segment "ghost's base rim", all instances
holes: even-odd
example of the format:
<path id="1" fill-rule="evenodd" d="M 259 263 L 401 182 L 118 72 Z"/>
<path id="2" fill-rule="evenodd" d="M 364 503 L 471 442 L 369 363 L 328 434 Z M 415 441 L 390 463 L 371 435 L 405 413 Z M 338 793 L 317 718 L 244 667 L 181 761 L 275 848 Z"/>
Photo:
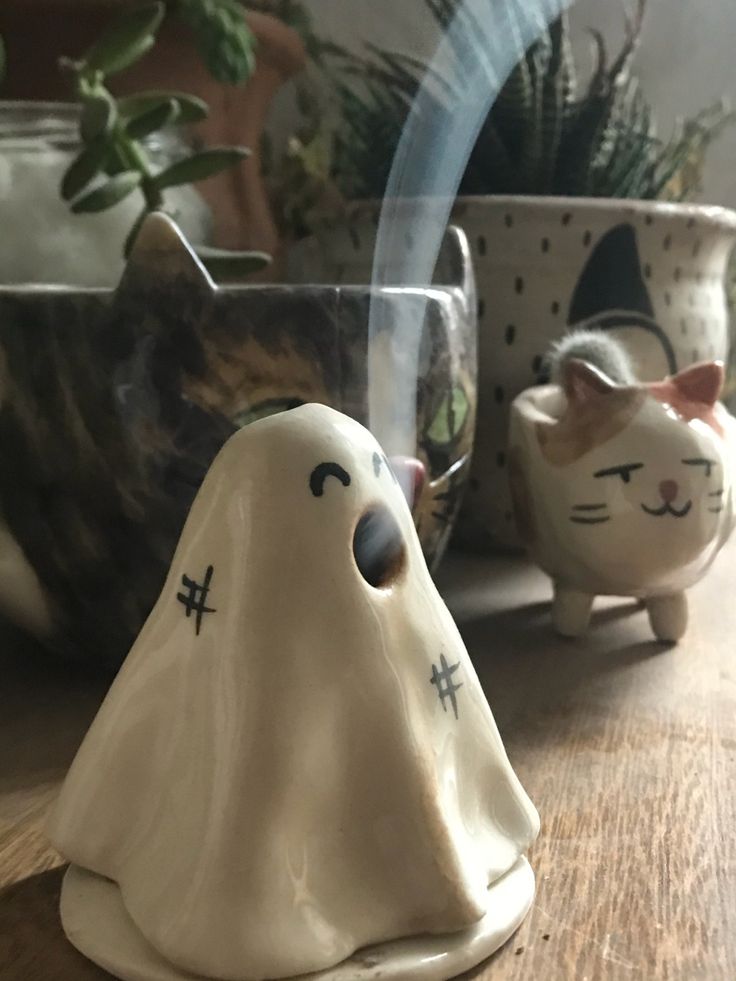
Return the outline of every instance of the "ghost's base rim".
<path id="1" fill-rule="evenodd" d="M 456 934 L 412 937 L 365 948 L 339 964 L 325 970 L 286 979 L 281 981 L 406 981 L 446 981 L 474 967 L 501 947 L 517 929 L 528 912 L 534 897 L 534 873 L 523 855 L 509 871 L 488 889 L 488 912 L 477 924 Z M 72 865 L 64 877 L 60 905 L 62 924 L 68 940 L 86 957 L 122 981 L 211 981 L 203 976 L 185 972 L 166 961 L 147 943 L 125 910 L 117 883 Z"/>

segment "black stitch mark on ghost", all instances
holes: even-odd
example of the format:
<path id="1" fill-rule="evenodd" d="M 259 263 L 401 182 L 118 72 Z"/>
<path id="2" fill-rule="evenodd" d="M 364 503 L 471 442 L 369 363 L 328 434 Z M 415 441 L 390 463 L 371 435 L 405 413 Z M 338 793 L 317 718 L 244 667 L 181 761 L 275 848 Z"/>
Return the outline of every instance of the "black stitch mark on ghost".
<path id="1" fill-rule="evenodd" d="M 325 480 L 330 476 L 334 477 L 340 481 L 344 487 L 350 486 L 351 482 L 350 475 L 338 464 L 334 462 L 324 462 L 315 467 L 311 473 L 309 481 L 310 489 L 315 498 L 323 495 Z"/>
<path id="2" fill-rule="evenodd" d="M 177 593 L 177 600 L 185 606 L 187 619 L 191 616 L 192 612 L 196 612 L 195 630 L 198 637 L 204 613 L 213 613 L 217 610 L 206 606 L 206 601 L 213 573 L 213 566 L 209 565 L 206 571 L 204 581 L 201 585 L 194 580 L 189 578 L 186 574 L 182 574 L 182 584 L 188 593 Z"/>
<path id="3" fill-rule="evenodd" d="M 449 698 L 454 712 L 455 718 L 458 719 L 458 711 L 456 693 L 462 685 L 462 682 L 456 684 L 452 679 L 452 675 L 460 666 L 460 661 L 453 665 L 448 665 L 446 660 L 444 654 L 440 654 L 440 661 L 441 671 L 438 671 L 436 665 L 432 664 L 432 676 L 429 682 L 436 686 L 438 695 L 441 701 L 443 711 L 447 711 L 444 699 Z"/>

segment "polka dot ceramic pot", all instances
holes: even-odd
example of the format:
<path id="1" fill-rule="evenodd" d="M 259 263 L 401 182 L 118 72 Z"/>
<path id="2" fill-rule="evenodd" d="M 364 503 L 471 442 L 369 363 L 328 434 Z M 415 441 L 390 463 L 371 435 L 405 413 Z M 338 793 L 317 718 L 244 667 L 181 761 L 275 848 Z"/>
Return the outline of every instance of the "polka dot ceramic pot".
<path id="1" fill-rule="evenodd" d="M 728 321 L 724 285 L 727 262 L 736 234 L 736 213 L 721 208 L 652 202 L 510 197 L 465 199 L 458 202 L 455 218 L 468 233 L 476 265 L 479 324 L 479 404 L 474 461 L 458 534 L 468 545 L 516 544 L 506 473 L 509 404 L 522 390 L 544 379 L 544 356 L 552 342 L 570 329 L 586 327 L 613 332 L 627 347 L 642 380 L 659 379 L 701 359 L 726 359 L 728 351 Z"/>
<path id="2" fill-rule="evenodd" d="M 551 343 L 571 328 L 595 328 L 613 332 L 627 346 L 642 380 L 659 379 L 701 359 L 726 359 L 728 348 L 728 320 L 724 288 L 726 266 L 736 234 L 736 213 L 719 207 L 619 200 L 488 196 L 459 198 L 452 216 L 469 237 L 475 266 L 478 293 L 479 359 L 479 406 L 471 476 L 456 534 L 464 544 L 481 549 L 516 544 L 506 472 L 509 405 L 520 391 L 544 379 L 544 356 Z M 320 251 L 332 258 L 332 271 L 339 281 L 363 281 L 370 276 L 379 208 L 375 203 L 355 206 L 345 227 L 319 236 Z M 396 211 L 404 223 L 407 249 L 417 234 L 416 204 L 405 200 Z"/>

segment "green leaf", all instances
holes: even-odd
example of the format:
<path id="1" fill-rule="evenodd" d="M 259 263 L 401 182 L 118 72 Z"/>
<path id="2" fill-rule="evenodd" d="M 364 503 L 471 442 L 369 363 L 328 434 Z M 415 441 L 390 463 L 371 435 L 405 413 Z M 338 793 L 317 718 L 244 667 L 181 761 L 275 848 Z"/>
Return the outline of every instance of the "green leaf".
<path id="1" fill-rule="evenodd" d="M 74 214 L 94 213 L 109 209 L 124 199 L 140 185 L 143 176 L 137 171 L 125 171 L 113 177 L 104 184 L 78 199 L 72 204 L 71 209 Z"/>
<path id="2" fill-rule="evenodd" d="M 519 60 L 501 89 L 492 108 L 495 126 L 504 143 L 508 147 L 509 156 L 519 166 L 523 156 L 523 143 L 524 133 L 533 114 L 534 102 L 534 92 L 528 63 L 522 52 Z"/>
<path id="3" fill-rule="evenodd" d="M 155 184 L 159 189 L 197 182 L 211 177 L 236 164 L 248 156 L 249 152 L 246 148 L 228 147 L 216 147 L 204 150 L 176 162 L 158 174 L 155 178 Z"/>
<path id="4" fill-rule="evenodd" d="M 97 72 L 108 75 L 120 72 L 134 63 L 153 46 L 156 32 L 164 16 L 165 6 L 161 1 L 147 4 L 131 11 L 120 17 L 88 50 L 83 59 L 86 72 L 92 73 Z"/>
<path id="5" fill-rule="evenodd" d="M 106 159 L 108 147 L 104 139 L 99 139 L 85 146 L 66 171 L 61 182 L 61 195 L 64 200 L 69 201 L 78 195 L 103 168 Z"/>
<path id="6" fill-rule="evenodd" d="M 232 281 L 240 279 L 248 275 L 266 268 L 272 261 L 271 256 L 265 252 L 253 251 L 245 251 L 241 252 L 214 248 L 205 246 L 195 246 L 195 252 L 210 273 L 215 279 Z"/>
<path id="7" fill-rule="evenodd" d="M 177 120 L 179 116 L 178 104 L 173 100 L 164 100 L 155 105 L 131 119 L 126 126 L 126 133 L 134 139 L 142 139 L 152 133 L 164 128 Z"/>
<path id="8" fill-rule="evenodd" d="M 115 141 L 108 141 L 107 146 L 108 152 L 104 168 L 104 172 L 109 176 L 114 176 L 130 168 L 130 164 L 126 157 L 122 147 Z"/>
<path id="9" fill-rule="evenodd" d="M 179 110 L 178 123 L 189 123 L 201 121 L 207 117 L 209 113 L 207 103 L 197 97 L 184 93 L 163 90 L 146 92 L 124 97 L 118 100 L 118 108 L 122 117 L 128 120 L 132 119 L 163 103 L 171 101 L 175 102 Z"/>
<path id="10" fill-rule="evenodd" d="M 123 71 L 137 62 L 155 45 L 155 38 L 152 36 L 140 39 L 136 44 L 127 48 L 125 52 L 121 52 L 119 58 L 114 61 L 111 60 L 103 73 L 106 77 Z"/>
<path id="11" fill-rule="evenodd" d="M 249 78 L 254 70 L 256 41 L 245 19 L 242 6 L 235 0 L 179 0 L 175 8 L 183 21 L 191 28 L 193 37 L 202 58 L 211 74 L 216 80 L 226 84 L 241 84 Z"/>
<path id="12" fill-rule="evenodd" d="M 100 89 L 94 94 L 83 99 L 80 123 L 80 132 L 84 143 L 90 143 L 99 137 L 109 134 L 114 126 L 117 118 L 117 110 L 113 99 L 105 90 Z"/>

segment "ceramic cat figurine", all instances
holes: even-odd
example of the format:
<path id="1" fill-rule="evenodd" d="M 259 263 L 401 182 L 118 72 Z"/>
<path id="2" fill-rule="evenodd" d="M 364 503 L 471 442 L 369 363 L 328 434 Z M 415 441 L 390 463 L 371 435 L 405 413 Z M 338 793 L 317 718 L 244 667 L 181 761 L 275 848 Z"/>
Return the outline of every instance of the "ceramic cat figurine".
<path id="1" fill-rule="evenodd" d="M 532 555 L 554 581 L 553 622 L 559 634 L 578 637 L 587 629 L 594 597 L 599 594 L 635 596 L 645 601 L 654 634 L 663 641 L 679 641 L 687 626 L 686 590 L 703 575 L 732 531 L 734 520 L 732 491 L 736 421 L 718 400 L 725 376 L 719 362 L 699 362 L 658 383 L 637 383 L 620 345 L 605 335 L 581 332 L 568 337 L 553 354 L 552 384 L 527 389 L 513 402 L 510 439 L 510 475 L 517 526 Z"/>

